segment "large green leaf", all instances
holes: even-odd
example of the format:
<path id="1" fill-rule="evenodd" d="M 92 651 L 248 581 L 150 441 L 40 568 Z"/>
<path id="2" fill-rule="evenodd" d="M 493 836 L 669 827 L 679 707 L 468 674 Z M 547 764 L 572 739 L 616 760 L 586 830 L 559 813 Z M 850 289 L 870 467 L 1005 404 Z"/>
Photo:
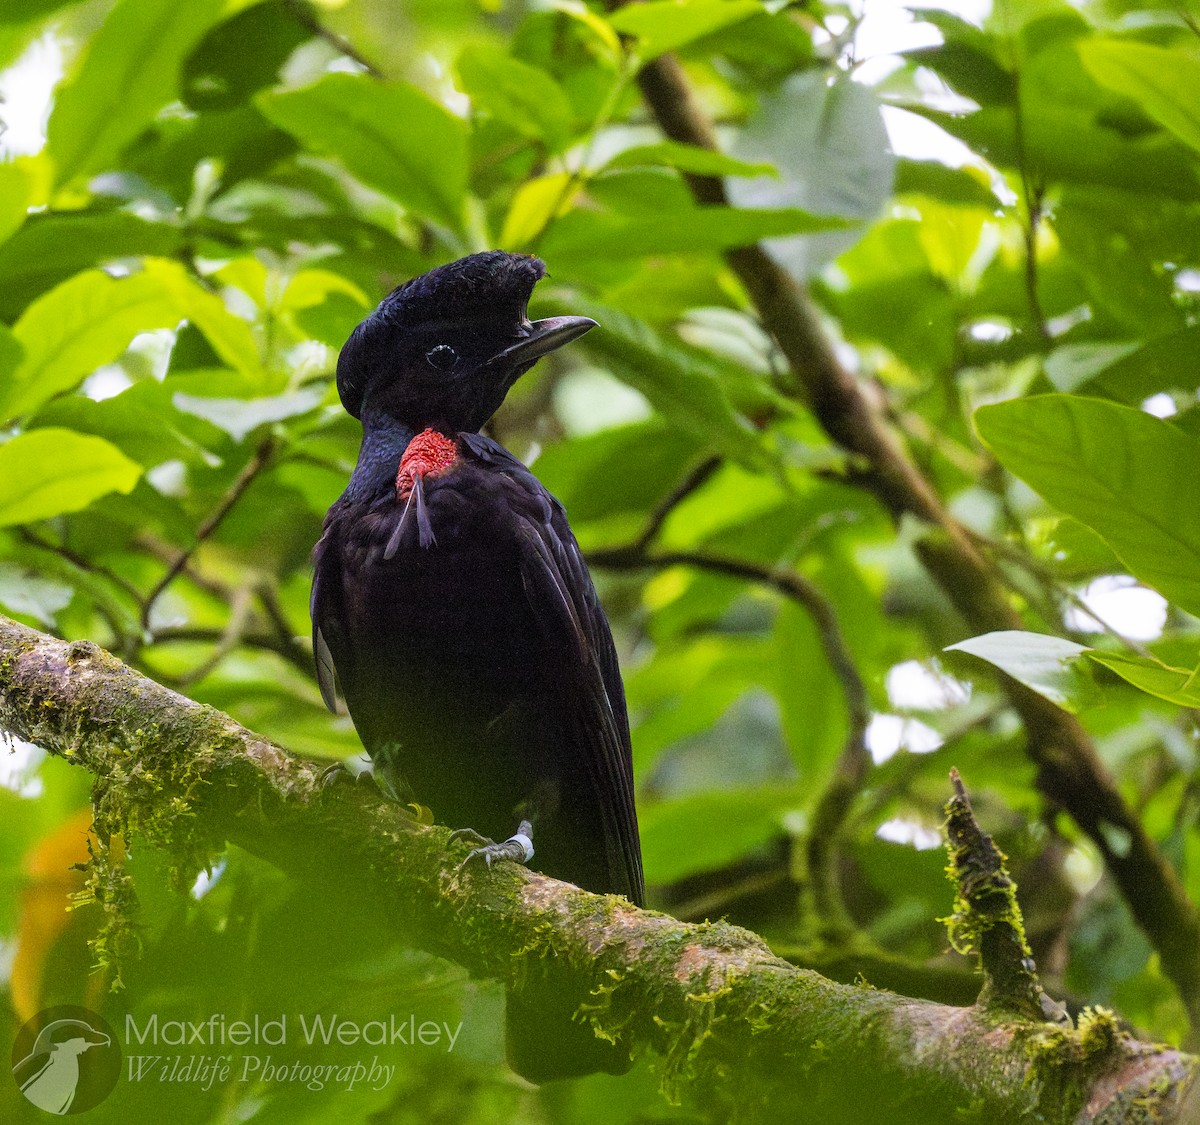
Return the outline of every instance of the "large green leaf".
<path id="1" fill-rule="evenodd" d="M 565 506 L 577 530 L 580 524 L 619 514 L 644 520 L 655 506 L 695 461 L 703 440 L 658 415 L 643 421 L 611 428 L 549 445 L 536 460 L 536 474 Z"/>
<path id="2" fill-rule="evenodd" d="M 27 523 L 83 509 L 101 496 L 114 491 L 128 493 L 141 476 L 142 468 L 105 439 L 57 428 L 44 428 L 20 435 L 0 446 L 0 526 Z"/>
<path id="3" fill-rule="evenodd" d="M 621 311 L 572 296 L 569 312 L 591 316 L 603 326 L 580 342 L 584 349 L 600 358 L 617 377 L 643 394 L 664 417 L 734 460 L 762 468 L 770 461 L 767 451 L 750 425 L 735 412 L 715 369 L 692 354 L 667 342 L 654 328 Z M 558 312 L 558 305 L 547 311 Z"/>
<path id="4" fill-rule="evenodd" d="M 732 153 L 745 161 L 770 161 L 781 174 L 733 181 L 727 186 L 731 203 L 744 208 L 800 208 L 816 214 L 838 215 L 851 220 L 868 220 L 878 215 L 891 195 L 894 164 L 877 94 L 847 76 L 830 83 L 822 70 L 795 74 L 777 90 L 762 98 L 758 108 L 735 137 Z M 855 222 L 854 229 L 827 232 L 816 237 L 777 238 L 767 242 L 767 251 L 798 280 L 805 281 L 861 237 L 867 224 Z"/>
<path id="5" fill-rule="evenodd" d="M 70 389 L 96 368 L 117 358 L 137 333 L 175 326 L 181 317 L 176 304 L 157 281 L 144 273 L 116 279 L 97 269 L 76 275 L 34 302 L 14 326 L 14 334 L 24 350 L 23 360 L 9 376 L 0 378 L 0 419 L 28 413 L 56 395 Z"/>
<path id="6" fill-rule="evenodd" d="M 1147 114 L 1168 129 L 1183 142 L 1200 152 L 1200 59 L 1193 54 L 1143 43 L 1090 38 L 1080 43 L 1077 48 L 1086 68 L 1098 82 L 1119 94 L 1136 99 Z"/>
<path id="7" fill-rule="evenodd" d="M 177 95 L 181 63 L 225 6 L 224 0 L 119 0 L 91 41 L 77 74 L 57 95 L 47 128 L 47 147 L 54 161 L 57 183 L 64 184 L 76 176 L 109 168 L 122 148 L 140 133 L 158 110 Z"/>
<path id="8" fill-rule="evenodd" d="M 641 258 L 649 255 L 695 252 L 713 252 L 752 244 L 765 238 L 846 228 L 857 224 L 836 216 L 822 216 L 800 209 L 739 209 L 721 206 L 703 206 L 679 209 L 653 216 L 628 217 L 581 210 L 571 211 L 552 226 L 541 243 L 541 252 L 554 261 L 630 258 Z"/>
<path id="9" fill-rule="evenodd" d="M 297 137 L 302 143 L 319 152 L 338 157 L 353 174 L 418 213 L 427 215 L 456 229 L 460 227 L 467 182 L 467 145 L 465 123 L 410 84 L 380 82 L 366 75 L 334 74 L 327 75 L 314 84 L 297 90 L 263 93 L 256 100 L 268 119 Z"/>
<path id="10" fill-rule="evenodd" d="M 526 136 L 541 139 L 553 150 L 569 136 L 573 116 L 571 102 L 557 81 L 544 70 L 521 61 L 499 49 L 478 44 L 467 47 L 458 58 L 457 68 L 464 91 L 471 97 L 473 105 Z"/>
<path id="11" fill-rule="evenodd" d="M 1056 507 L 1093 528 L 1107 541 L 1131 573 L 1186 611 L 1200 613 L 1200 442 L 1173 425 L 1136 409 L 1101 400 L 1065 395 L 1044 395 L 982 407 L 974 415 L 978 432 L 1004 465 Z"/>
<path id="12" fill-rule="evenodd" d="M 97 269 L 76 275 L 32 303 L 14 327 L 14 335 L 25 351 L 22 361 L 9 376 L 0 374 L 0 419 L 27 413 L 72 387 L 100 366 L 118 358 L 135 335 L 151 330 L 174 327 L 185 318 L 195 323 L 221 358 L 242 372 L 255 372 L 258 367 L 257 350 L 249 324 L 227 310 L 219 298 L 205 289 L 179 263 L 149 259 L 139 273 L 116 279 Z"/>
<path id="13" fill-rule="evenodd" d="M 180 228 L 164 222 L 150 222 L 123 211 L 87 211 L 45 212 L 32 215 L 0 249 L 0 310 L 12 312 L 14 320 L 28 303 L 72 274 L 118 259 L 147 255 L 167 257 L 176 253 L 182 241 Z"/>
<path id="14" fill-rule="evenodd" d="M 652 2 L 627 5 L 610 18 L 610 23 L 619 32 L 637 37 L 639 58 L 648 60 L 668 51 L 676 50 L 704 36 L 761 13 L 763 7 L 755 0 L 652 0 Z"/>
<path id="15" fill-rule="evenodd" d="M 1146 136 L 1126 133 L 1098 122 L 1090 112 L 1069 104 L 1040 104 L 1037 113 L 1023 116 L 1019 131 L 1015 109 L 1003 106 L 989 106 L 965 115 L 917 106 L 908 107 L 927 118 L 994 163 L 1011 169 L 1023 165 L 1048 183 L 1071 183 L 1108 186 L 1193 202 L 1200 187 L 1194 162 L 1188 149 L 1173 142 L 1165 144 L 1162 134 Z M 1020 148 L 1015 141 L 1018 134 L 1024 139 Z"/>
<path id="16" fill-rule="evenodd" d="M 175 262 L 152 260 L 144 263 L 144 274 L 153 283 L 159 285 L 175 304 L 180 317 L 185 318 L 199 329 L 220 359 L 239 372 L 254 376 L 261 370 L 258 349 L 250 323 L 228 310 L 220 297 L 207 289 L 181 265 Z"/>
<path id="17" fill-rule="evenodd" d="M 1093 650 L 1086 653 L 1087 658 L 1111 670 L 1127 682 L 1147 693 L 1184 707 L 1200 709 L 1200 679 L 1196 670 L 1182 669 L 1167 665 L 1152 658 L 1135 656 L 1130 654 L 1098 651 Z"/>
<path id="18" fill-rule="evenodd" d="M 980 635 L 946 647 L 946 651 L 961 651 L 986 661 L 1064 709 L 1077 712 L 1096 698 L 1096 690 L 1085 670 L 1081 669 L 1077 658 L 1087 651 L 1086 647 L 1060 637 L 1016 630 L 1006 630 Z"/>
<path id="19" fill-rule="evenodd" d="M 750 163 L 713 150 L 676 142 L 667 141 L 655 144 L 639 145 L 621 151 L 606 164 L 605 168 L 618 168 L 648 166 L 663 166 L 698 175 L 715 176 L 778 176 L 774 164 L 761 162 Z"/>
<path id="20" fill-rule="evenodd" d="M 182 94 L 190 109 L 209 111 L 228 109 L 245 102 L 256 91 L 271 84 L 276 78 L 280 69 L 297 46 L 313 36 L 317 29 L 314 21 L 306 20 L 306 10 L 285 0 L 263 0 L 239 12 L 211 29 L 187 59 L 183 69 Z"/>

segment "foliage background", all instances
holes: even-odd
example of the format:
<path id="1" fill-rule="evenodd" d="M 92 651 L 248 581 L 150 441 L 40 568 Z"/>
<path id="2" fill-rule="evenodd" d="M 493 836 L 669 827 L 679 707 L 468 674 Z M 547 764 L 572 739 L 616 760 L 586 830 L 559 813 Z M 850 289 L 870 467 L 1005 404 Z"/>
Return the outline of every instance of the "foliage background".
<path id="1" fill-rule="evenodd" d="M 1196 899 L 1197 619 L 1200 608 L 1200 179 L 1200 32 L 1185 5 L 1005 0 L 978 25 L 936 8 L 916 13 L 929 35 L 890 65 L 856 59 L 857 6 L 748 0 L 668 0 L 605 12 L 599 4 L 250 0 L 19 0 L 0 9 L 0 66 L 54 44 L 65 60 L 42 150 L 0 163 L 0 606 L 26 623 L 105 645 L 130 663 L 303 754 L 337 758 L 359 753 L 351 723 L 322 709 L 307 646 L 309 551 L 354 462 L 359 428 L 338 406 L 331 368 L 348 331 L 391 286 L 444 260 L 495 245 L 542 254 L 551 269 L 532 314 L 588 313 L 603 327 L 522 380 L 492 426 L 565 503 L 608 607 L 627 674 L 647 876 L 655 903 L 685 918 L 726 916 L 758 930 L 800 963 L 941 999 L 970 1002 L 973 982 L 938 921 L 950 902 L 937 835 L 949 766 L 958 766 L 1016 873 L 1039 968 L 1067 1002 L 1109 1003 L 1146 1036 L 1182 1042 L 1195 996 L 1180 996 L 1086 835 L 1043 791 L 997 667 L 1079 717 L 1132 811 Z M 234 850 L 202 878 L 131 842 L 141 954 L 94 972 L 88 944 L 104 913 L 95 903 L 64 913 L 65 896 L 83 893 L 89 778 L 19 746 L 1 762 L 0 865 L 6 1035 L 41 1006 L 83 1000 L 119 1019 L 323 1011 L 361 1020 L 396 1011 L 465 1026 L 454 1052 L 401 1051 L 397 1079 L 380 1092 L 243 1083 L 210 1089 L 122 1084 L 96 1120 L 630 1121 L 696 1116 L 661 1099 L 654 1068 L 532 1091 L 503 1068 L 499 991 L 400 946 L 377 926 Z M 922 566 L 920 521 L 887 511 L 811 413 L 723 251 L 761 239 L 813 299 L 838 356 L 881 405 L 913 461 L 997 572 L 1024 630 L 980 638 Z M 664 143 L 638 92 L 639 66 L 677 51 L 725 155 Z M 848 759 L 863 765 L 832 833 L 836 901 L 813 891 L 811 819 Z M 833 666 L 811 607 L 766 581 L 776 566 L 806 578 L 844 637 L 849 665 Z M 941 131 L 936 160 L 891 155 L 881 107 Z M 696 206 L 687 175 L 725 176 L 731 206 Z M 750 579 L 693 563 L 736 558 Z M 26 1108 L 5 1085 L 5 1117 Z"/>

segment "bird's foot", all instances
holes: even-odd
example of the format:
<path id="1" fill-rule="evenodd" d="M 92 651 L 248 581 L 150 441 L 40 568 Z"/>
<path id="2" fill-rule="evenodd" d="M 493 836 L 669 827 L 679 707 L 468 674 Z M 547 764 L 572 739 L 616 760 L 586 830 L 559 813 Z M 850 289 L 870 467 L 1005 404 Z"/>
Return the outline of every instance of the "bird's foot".
<path id="1" fill-rule="evenodd" d="M 368 767 L 356 771 L 343 760 L 338 760 L 331 764 L 322 771 L 319 777 L 319 786 L 323 791 L 327 791 L 347 783 L 369 787 L 378 791 L 380 787 L 372 769 Z"/>
<path id="2" fill-rule="evenodd" d="M 484 836 L 475 830 L 470 828 L 465 828 L 452 831 L 449 838 L 452 843 L 462 842 L 465 841 L 480 846 L 495 846 L 495 842 L 489 838 Z"/>
<path id="3" fill-rule="evenodd" d="M 471 829 L 461 829 L 452 833 L 451 840 L 466 840 L 478 844 L 464 859 L 460 865 L 460 870 L 474 861 L 483 861 L 489 869 L 495 860 L 509 860 L 526 866 L 534 855 L 531 824 L 527 821 L 520 821 L 517 833 L 505 841 L 497 843 Z"/>

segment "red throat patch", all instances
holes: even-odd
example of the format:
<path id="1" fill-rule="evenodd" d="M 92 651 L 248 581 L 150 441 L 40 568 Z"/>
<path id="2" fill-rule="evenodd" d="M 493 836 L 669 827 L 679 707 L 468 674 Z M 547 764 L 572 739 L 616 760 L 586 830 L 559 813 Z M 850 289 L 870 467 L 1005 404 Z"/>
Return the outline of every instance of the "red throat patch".
<path id="1" fill-rule="evenodd" d="M 448 470 L 456 460 L 458 454 L 456 441 L 429 427 L 410 441 L 401 459 L 396 480 L 397 497 L 406 500 L 411 494 L 416 478 L 436 477 Z"/>

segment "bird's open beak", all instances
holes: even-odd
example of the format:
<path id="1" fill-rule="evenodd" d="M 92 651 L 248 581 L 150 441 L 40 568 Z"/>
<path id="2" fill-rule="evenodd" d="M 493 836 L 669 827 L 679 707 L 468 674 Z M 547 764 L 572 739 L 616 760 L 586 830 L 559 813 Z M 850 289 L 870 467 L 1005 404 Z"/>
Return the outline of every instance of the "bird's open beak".
<path id="1" fill-rule="evenodd" d="M 547 354 L 578 338 L 598 325 L 596 321 L 584 316 L 559 316 L 534 321 L 528 324 L 528 335 L 497 354 L 489 363 L 526 367 Z"/>

